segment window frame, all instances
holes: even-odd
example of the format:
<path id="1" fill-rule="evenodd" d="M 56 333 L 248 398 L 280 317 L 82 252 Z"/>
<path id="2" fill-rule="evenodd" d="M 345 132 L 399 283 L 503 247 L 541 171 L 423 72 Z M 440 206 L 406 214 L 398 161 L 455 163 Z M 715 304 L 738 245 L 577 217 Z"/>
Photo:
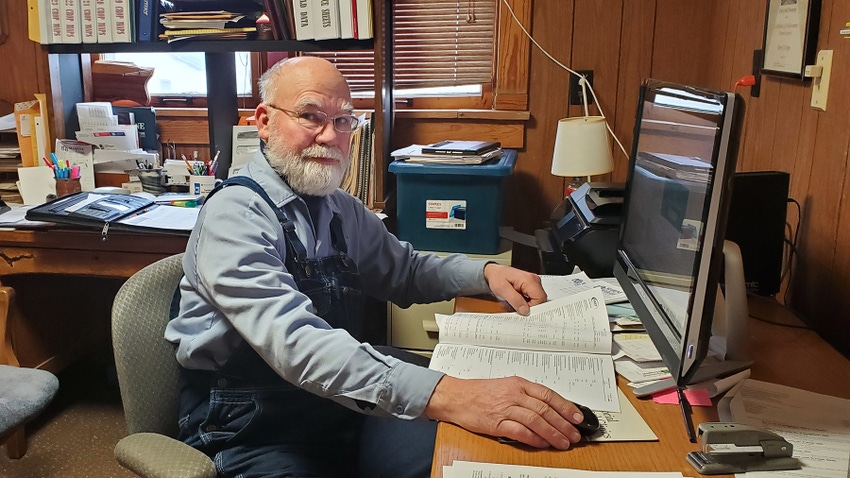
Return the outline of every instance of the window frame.
<path id="1" fill-rule="evenodd" d="M 477 96 L 456 95 L 442 96 L 406 96 L 394 92 L 396 111 L 415 110 L 457 111 L 462 110 L 492 110 L 527 111 L 528 101 L 528 71 L 530 63 L 530 42 L 508 12 L 505 3 L 510 4 L 519 20 L 525 25 L 529 25 L 531 17 L 531 0 L 499 0 L 495 39 L 493 80 L 491 84 L 482 85 L 482 94 Z M 162 108 L 193 110 L 207 108 L 207 96 L 159 96 L 151 95 L 151 106 Z M 265 71 L 270 64 L 269 55 L 297 55 L 297 52 L 251 52 L 252 70 L 252 82 L 256 85 L 260 71 Z M 239 109 L 254 109 L 259 102 L 258 88 L 254 88 L 251 96 L 238 95 Z M 354 98 L 354 108 L 367 110 L 375 108 L 376 98 Z M 100 58 L 100 54 L 90 54 L 91 63 Z M 500 65 L 513 65 L 515 68 L 500 68 Z M 87 81 L 91 84 L 90 76 Z"/>

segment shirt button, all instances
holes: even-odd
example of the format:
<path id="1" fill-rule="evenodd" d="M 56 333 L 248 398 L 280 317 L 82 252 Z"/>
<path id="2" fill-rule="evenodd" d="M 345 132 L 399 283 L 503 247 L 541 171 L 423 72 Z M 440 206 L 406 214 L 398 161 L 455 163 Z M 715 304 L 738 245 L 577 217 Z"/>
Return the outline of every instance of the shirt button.
<path id="1" fill-rule="evenodd" d="M 220 387 L 226 387 L 228 383 L 226 378 L 221 378 L 217 380 L 217 386 Z"/>
<path id="2" fill-rule="evenodd" d="M 397 405 L 395 409 L 397 414 L 398 413 L 400 414 L 404 412 L 404 410 L 405 410 L 403 405 L 399 404 L 400 405 Z"/>

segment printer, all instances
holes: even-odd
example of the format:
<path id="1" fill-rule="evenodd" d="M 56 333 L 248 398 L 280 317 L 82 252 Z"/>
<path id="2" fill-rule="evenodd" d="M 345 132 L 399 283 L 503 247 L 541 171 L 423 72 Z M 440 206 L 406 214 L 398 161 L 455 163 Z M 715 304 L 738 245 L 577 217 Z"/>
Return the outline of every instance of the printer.
<path id="1" fill-rule="evenodd" d="M 624 183 L 589 183 L 584 184 L 567 196 L 551 215 L 549 228 L 534 232 L 544 274 L 559 275 L 571 274 L 576 265 L 591 278 L 612 276 L 622 215 Z"/>

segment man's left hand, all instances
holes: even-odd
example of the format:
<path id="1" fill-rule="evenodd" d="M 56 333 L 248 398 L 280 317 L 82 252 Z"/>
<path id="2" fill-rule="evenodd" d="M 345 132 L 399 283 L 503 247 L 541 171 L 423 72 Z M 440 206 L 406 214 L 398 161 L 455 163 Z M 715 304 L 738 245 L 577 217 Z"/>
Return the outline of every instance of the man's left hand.
<path id="1" fill-rule="evenodd" d="M 530 306 L 536 305 L 546 301 L 546 294 L 542 287 L 539 275 L 495 263 L 488 263 L 484 269 L 484 276 L 493 294 L 510 304 L 516 312 L 522 315 L 528 315 L 530 311 Z"/>

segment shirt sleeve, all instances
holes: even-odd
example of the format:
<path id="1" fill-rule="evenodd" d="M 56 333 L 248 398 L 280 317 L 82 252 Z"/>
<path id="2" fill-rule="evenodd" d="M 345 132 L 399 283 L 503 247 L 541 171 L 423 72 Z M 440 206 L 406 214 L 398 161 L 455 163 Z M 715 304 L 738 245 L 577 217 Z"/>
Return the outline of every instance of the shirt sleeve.
<path id="1" fill-rule="evenodd" d="M 388 300 L 402 307 L 417 303 L 427 303 L 446 300 L 462 295 L 486 294 L 491 292 L 482 272 L 487 261 L 472 260 L 461 254 L 451 254 L 442 258 L 432 254 L 416 253 L 411 244 L 399 240 L 387 230 L 382 221 L 373 213 L 352 198 L 349 204 L 340 207 L 351 208 L 343 213 L 349 217 L 356 217 L 356 221 L 351 221 L 344 230 L 350 254 L 357 264 L 360 273 L 364 280 L 367 293 L 382 300 Z M 369 238 L 369 240 L 358 240 L 358 238 Z"/>
<path id="2" fill-rule="evenodd" d="M 284 379 L 313 393 L 365 413 L 388 414 L 407 419 L 420 417 L 442 373 L 419 367 L 379 354 L 369 345 L 358 342 L 344 330 L 334 329 L 313 313 L 310 299 L 299 291 L 284 264 L 285 245 L 281 228 L 269 206 L 246 188 L 226 188 L 217 194 L 215 207 L 202 212 L 201 223 L 194 233 L 197 237 L 196 247 L 190 248 L 186 280 L 199 296 L 197 302 L 208 304 L 208 311 L 201 307 L 194 313 L 210 323 L 232 328 L 258 352 Z"/>

